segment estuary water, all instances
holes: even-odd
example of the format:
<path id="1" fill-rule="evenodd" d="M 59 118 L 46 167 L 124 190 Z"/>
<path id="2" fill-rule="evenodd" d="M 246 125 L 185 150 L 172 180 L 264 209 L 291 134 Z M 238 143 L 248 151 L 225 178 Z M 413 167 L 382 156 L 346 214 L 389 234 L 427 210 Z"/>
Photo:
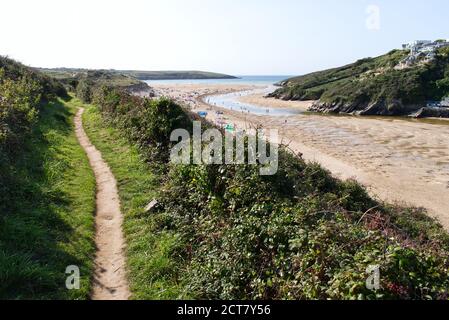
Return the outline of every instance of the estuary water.
<path id="1" fill-rule="evenodd" d="M 244 102 L 240 100 L 242 97 L 251 95 L 260 94 L 265 95 L 274 91 L 277 88 L 272 84 L 261 88 L 249 90 L 218 95 L 214 95 L 204 98 L 204 102 L 210 105 L 216 106 L 228 109 L 232 111 L 238 111 L 242 113 L 248 113 L 256 115 L 279 116 L 284 116 L 300 114 L 303 112 L 297 109 L 291 108 L 274 108 L 258 106 L 253 104 Z"/>

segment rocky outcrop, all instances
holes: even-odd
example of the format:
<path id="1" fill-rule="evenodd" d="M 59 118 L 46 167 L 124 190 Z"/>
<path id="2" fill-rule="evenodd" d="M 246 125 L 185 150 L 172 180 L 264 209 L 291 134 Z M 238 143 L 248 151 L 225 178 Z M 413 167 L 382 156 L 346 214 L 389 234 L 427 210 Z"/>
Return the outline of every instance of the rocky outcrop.
<path id="1" fill-rule="evenodd" d="M 155 97 L 155 95 L 154 91 L 148 84 L 144 82 L 139 82 L 141 83 L 137 84 L 127 87 L 126 90 L 130 94 L 142 97 L 150 98 L 151 97 Z"/>
<path id="2" fill-rule="evenodd" d="M 351 114 L 365 116 L 370 115 L 393 116 L 400 116 L 409 115 L 415 113 L 423 107 L 419 105 L 403 104 L 399 99 L 388 103 L 384 101 L 379 101 L 367 103 L 342 103 L 340 102 L 328 103 L 320 101 L 315 102 L 310 108 L 309 111 L 315 112 L 326 113 Z"/>
<path id="3" fill-rule="evenodd" d="M 422 108 L 415 113 L 411 115 L 412 117 L 417 118 L 426 118 L 430 117 L 441 118 L 449 118 L 449 108 L 443 107 L 438 108 L 434 108 L 424 107 L 426 108 Z"/>

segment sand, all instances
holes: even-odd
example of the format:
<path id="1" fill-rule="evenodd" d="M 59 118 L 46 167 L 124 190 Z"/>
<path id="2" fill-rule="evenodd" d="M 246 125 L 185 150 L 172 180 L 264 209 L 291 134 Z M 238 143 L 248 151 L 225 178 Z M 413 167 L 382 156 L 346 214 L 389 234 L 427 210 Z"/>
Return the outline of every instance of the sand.
<path id="1" fill-rule="evenodd" d="M 278 99 L 272 98 L 265 98 L 263 94 L 256 94 L 252 95 L 249 95 L 241 97 L 238 100 L 242 102 L 259 106 L 270 108 L 294 109 L 296 109 L 303 111 L 307 111 L 309 107 L 313 104 L 314 101 L 286 101 Z"/>
<path id="2" fill-rule="evenodd" d="M 215 110 L 223 112 L 222 119 L 228 123 L 233 123 L 240 129 L 261 126 L 267 129 L 278 129 L 284 144 L 294 151 L 303 154 L 304 159 L 317 162 L 331 171 L 334 176 L 343 179 L 355 179 L 367 187 L 371 195 L 379 199 L 393 203 L 426 208 L 431 216 L 437 218 L 448 231 L 449 229 L 449 122 L 435 120 L 421 121 L 396 118 L 374 117 L 335 116 L 314 114 L 304 114 L 278 117 L 266 115 L 257 116 L 207 105 L 202 98 L 204 94 L 215 94 L 237 90 L 248 90 L 237 86 L 213 86 L 203 85 L 183 86 L 173 87 L 157 87 L 159 91 L 191 106 L 193 111 L 209 110 L 208 120 L 217 122 Z M 259 95 L 252 95 L 238 99 L 265 107 L 306 109 L 311 102 L 301 103 L 266 99 Z M 186 95 L 190 96 L 189 101 L 181 97 Z"/>

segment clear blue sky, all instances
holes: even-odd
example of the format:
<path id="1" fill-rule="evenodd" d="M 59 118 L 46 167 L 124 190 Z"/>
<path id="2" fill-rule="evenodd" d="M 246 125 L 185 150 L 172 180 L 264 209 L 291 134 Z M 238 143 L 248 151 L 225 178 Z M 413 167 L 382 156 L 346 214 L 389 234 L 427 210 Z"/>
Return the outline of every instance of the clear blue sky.
<path id="1" fill-rule="evenodd" d="M 347 63 L 363 57 L 379 55 L 399 46 L 404 42 L 415 39 L 449 38 L 449 1 L 445 0 L 309 0 L 80 0 L 2 0 L 0 24 L 0 55 L 8 55 L 29 65 L 47 67 L 77 67 L 156 70 L 207 70 L 240 75 L 247 74 L 272 74 L 287 75 L 300 74 Z M 373 11 L 367 12 L 367 8 L 372 5 L 379 9 L 379 23 L 376 28 L 367 28 L 367 20 L 373 17 Z"/>

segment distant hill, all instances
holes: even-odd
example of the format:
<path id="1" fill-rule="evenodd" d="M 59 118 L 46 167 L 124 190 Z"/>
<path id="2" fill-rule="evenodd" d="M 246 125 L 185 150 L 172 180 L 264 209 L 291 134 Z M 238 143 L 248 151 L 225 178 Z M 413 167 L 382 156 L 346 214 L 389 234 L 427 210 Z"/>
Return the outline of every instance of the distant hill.
<path id="1" fill-rule="evenodd" d="M 119 72 L 136 78 L 140 80 L 180 80 L 187 79 L 185 80 L 206 79 L 237 79 L 234 76 L 217 73 L 198 71 L 117 71 Z"/>
<path id="2" fill-rule="evenodd" d="M 109 74 L 115 74 L 115 75 L 128 77 L 139 80 L 163 80 L 202 79 L 235 79 L 236 77 L 228 75 L 217 73 L 198 71 L 149 71 L 127 70 L 94 70 L 80 69 L 60 68 L 55 69 L 41 69 L 44 73 L 50 74 L 58 78 L 65 78 L 69 75 L 92 72 L 101 72 Z"/>
<path id="3" fill-rule="evenodd" d="M 412 66 L 405 67 L 400 64 L 410 53 L 406 50 L 395 50 L 381 57 L 363 59 L 351 64 L 341 67 L 313 73 L 289 79 L 281 83 L 281 87 L 270 96 L 286 100 L 318 100 L 311 108 L 311 111 L 334 113 L 348 113 L 362 115 L 409 115 L 417 113 L 421 115 L 445 116 L 445 107 L 439 111 L 435 108 L 427 108 L 429 101 L 440 101 L 449 94 L 449 48 L 445 47 L 436 51 L 433 61 L 418 61 Z"/>
<path id="4" fill-rule="evenodd" d="M 81 98 L 82 101 L 87 103 L 90 102 L 94 93 L 92 88 L 111 87 L 122 89 L 130 93 L 134 93 L 143 96 L 150 97 L 154 96 L 153 89 L 146 83 L 128 74 L 119 72 L 114 70 L 95 70 L 59 68 L 61 69 L 37 69 L 50 77 L 55 79 L 64 85 L 68 91 L 76 92 L 77 96 Z"/>
<path id="5" fill-rule="evenodd" d="M 127 87 L 140 84 L 139 80 L 129 75 L 124 74 L 116 71 L 106 70 L 99 70 L 77 69 L 60 68 L 56 69 L 37 69 L 40 71 L 49 76 L 57 79 L 68 85 L 76 86 L 77 82 L 82 79 L 87 81 L 94 82 L 99 85 L 103 85 L 103 84 L 116 87 Z"/>

